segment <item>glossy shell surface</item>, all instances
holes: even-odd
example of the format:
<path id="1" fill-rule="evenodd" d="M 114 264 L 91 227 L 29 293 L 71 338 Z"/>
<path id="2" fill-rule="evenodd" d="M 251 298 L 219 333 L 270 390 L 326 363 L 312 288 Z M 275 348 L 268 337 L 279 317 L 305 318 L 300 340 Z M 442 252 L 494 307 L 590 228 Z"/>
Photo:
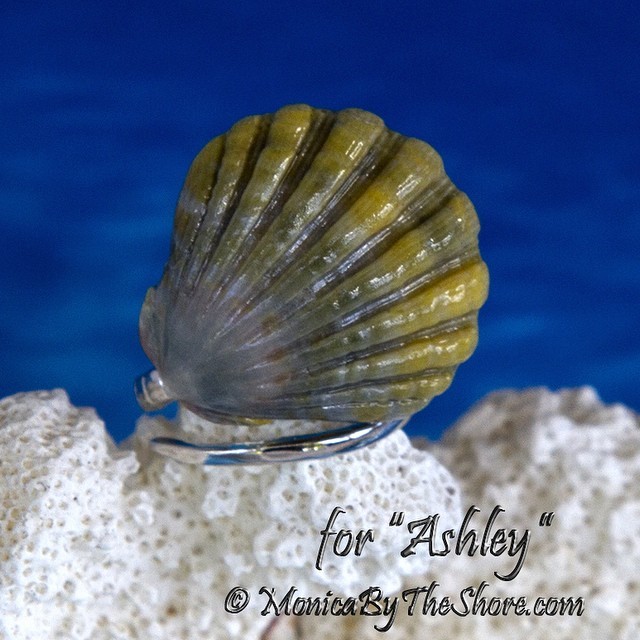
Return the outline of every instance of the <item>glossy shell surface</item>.
<path id="1" fill-rule="evenodd" d="M 207 144 L 191 164 L 175 213 L 171 252 L 161 282 L 147 293 L 139 320 L 142 345 L 159 374 L 167 394 L 201 415 L 224 421 L 302 418 L 343 422 L 383 420 L 413 414 L 448 387 L 457 365 L 471 355 L 477 340 L 477 312 L 487 296 L 488 274 L 477 249 L 478 220 L 470 200 L 446 177 L 440 157 L 427 143 L 389 131 L 379 117 L 356 108 L 333 112 L 295 104 L 272 114 L 245 118 Z"/>

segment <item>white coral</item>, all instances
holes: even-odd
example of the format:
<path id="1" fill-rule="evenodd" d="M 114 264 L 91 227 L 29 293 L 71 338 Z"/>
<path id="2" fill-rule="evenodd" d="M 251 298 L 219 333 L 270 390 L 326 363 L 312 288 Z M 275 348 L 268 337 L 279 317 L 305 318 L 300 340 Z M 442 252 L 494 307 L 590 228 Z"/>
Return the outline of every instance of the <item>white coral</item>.
<path id="1" fill-rule="evenodd" d="M 517 638 L 559 640 L 636 640 L 640 635 L 640 431 L 638 417 L 621 405 L 604 406 L 591 388 L 553 392 L 537 388 L 522 393 L 502 392 L 489 395 L 447 433 L 443 442 L 428 447 L 462 483 L 464 508 L 475 503 L 486 517 L 496 504 L 506 509 L 498 525 L 531 530 L 531 542 L 521 573 L 510 582 L 499 581 L 492 573 L 509 567 L 504 557 L 444 557 L 421 582 L 406 581 L 405 588 L 438 580 L 437 596 L 456 598 L 461 589 L 487 581 L 487 597 L 526 596 L 531 607 L 537 597 L 584 597 L 583 615 L 527 616 L 506 615 L 428 616 L 399 614 L 386 638 L 408 640 L 431 638 L 497 640 Z M 379 638 L 368 619 L 358 619 L 338 631 L 335 621 L 302 621 L 305 640 L 328 637 L 329 630 L 343 640 Z M 540 516 L 547 511 L 555 514 L 550 526 L 539 527 Z"/>
<path id="2" fill-rule="evenodd" d="M 292 585 L 305 595 L 322 596 L 330 590 L 355 596 L 366 585 L 380 585 L 386 593 L 438 580 L 437 595 L 455 598 L 460 589 L 487 580 L 487 596 L 567 597 L 584 598 L 583 616 L 407 616 L 402 605 L 388 634 L 373 630 L 385 620 L 359 616 L 281 617 L 269 633 L 271 638 L 401 639 L 416 640 L 427 637 L 457 639 L 636 640 L 640 635 L 640 430 L 637 416 L 623 406 L 603 406 L 591 388 L 551 393 L 543 389 L 492 394 L 453 427 L 441 442 L 418 451 L 401 431 L 370 448 L 329 460 L 268 467 L 204 468 L 185 466 L 149 454 L 142 445 L 147 438 L 168 428 L 162 420 L 142 419 L 133 451 L 115 449 L 93 411 L 71 407 L 64 392 L 22 394 L 0 401 L 0 638 L 125 638 L 258 638 L 272 619 L 260 615 L 259 586 L 275 587 L 281 595 Z M 402 560 L 398 551 L 407 543 L 407 528 L 388 526 L 393 511 L 406 511 L 406 521 L 440 512 L 440 530 L 460 525 L 460 494 L 446 467 L 461 481 L 463 507 L 478 505 L 480 529 L 494 505 L 506 509 L 497 526 L 531 531 L 531 541 L 522 570 L 512 581 L 498 581 L 493 574 L 513 568 L 513 558 L 485 556 L 429 558 L 420 547 L 417 555 Z M 321 534 L 333 505 L 344 507 L 340 528 L 375 530 L 376 537 L 360 558 L 327 555 L 322 572 L 313 568 Z M 253 596 L 250 608 L 235 617 L 222 611 L 225 594 L 234 585 L 244 585 Z M 181 427 L 200 440 L 208 427 L 189 413 L 181 414 Z M 244 429 L 220 429 L 219 438 L 246 437 Z M 555 512 L 551 526 L 538 526 L 542 512 Z M 278 429 L 308 429 L 308 425 L 287 424 Z"/>
<path id="3" fill-rule="evenodd" d="M 387 526 L 393 511 L 401 508 L 414 515 L 438 510 L 450 527 L 459 517 L 458 485 L 430 453 L 415 449 L 401 430 L 372 447 L 328 460 L 250 468 L 199 468 L 147 455 L 142 442 L 167 426 L 160 420 L 142 419 L 135 451 L 115 449 L 94 411 L 72 407 L 63 391 L 18 394 L 0 402 L 0 591 L 0 637 L 13 639 L 214 638 L 258 638 L 271 620 L 259 614 L 258 591 L 261 586 L 274 587 L 282 596 L 291 585 L 312 596 L 329 591 L 350 593 L 372 583 L 391 591 L 399 587 L 402 576 L 420 574 L 426 564 L 399 557 L 404 541 L 399 528 Z M 326 552 L 321 572 L 314 567 L 321 533 L 334 506 L 345 507 L 338 528 L 374 531 L 375 541 L 365 546 L 361 556 L 338 557 Z M 254 597 L 246 612 L 233 616 L 222 609 L 227 591 L 240 584 Z M 192 433 L 205 430 L 198 419 L 184 411 L 181 426 Z M 220 426 L 219 438 L 243 437 L 242 428 L 228 433 Z M 287 429 L 310 428 L 292 423 Z"/>

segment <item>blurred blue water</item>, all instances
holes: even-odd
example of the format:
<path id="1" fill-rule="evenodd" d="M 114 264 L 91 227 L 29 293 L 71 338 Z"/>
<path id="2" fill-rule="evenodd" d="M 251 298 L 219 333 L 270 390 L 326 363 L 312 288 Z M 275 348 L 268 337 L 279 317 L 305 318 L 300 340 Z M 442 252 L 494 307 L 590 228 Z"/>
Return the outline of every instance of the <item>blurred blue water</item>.
<path id="1" fill-rule="evenodd" d="M 443 156 L 449 175 L 474 201 L 482 222 L 481 251 L 492 272 L 490 299 L 480 314 L 481 340 L 474 357 L 461 367 L 450 390 L 415 418 L 409 431 L 436 436 L 483 394 L 501 387 L 594 385 L 606 401 L 620 401 L 640 410 L 640 254 L 640 107 L 640 12 L 637 3 L 465 2 L 410 3 L 363 1 L 305 4 L 286 2 L 149 3 L 73 2 L 45 5 L 5 2 L 0 10 L 0 116 L 0 395 L 40 388 L 65 387 L 75 404 L 95 406 L 118 440 L 131 432 L 139 412 L 132 394 L 132 379 L 149 366 L 137 340 L 137 316 L 146 288 L 159 279 L 167 253 L 174 204 L 189 162 L 202 145 L 244 115 L 269 112 L 294 101 L 332 109 L 355 106 L 378 112 L 393 129 L 428 140 Z"/>

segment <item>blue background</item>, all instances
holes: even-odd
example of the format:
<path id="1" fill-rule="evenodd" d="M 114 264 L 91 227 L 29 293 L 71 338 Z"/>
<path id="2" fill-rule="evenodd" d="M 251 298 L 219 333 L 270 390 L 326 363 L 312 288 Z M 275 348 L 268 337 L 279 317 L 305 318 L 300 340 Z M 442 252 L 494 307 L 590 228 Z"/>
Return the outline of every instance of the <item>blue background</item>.
<path id="1" fill-rule="evenodd" d="M 5 3 L 0 10 L 0 244 L 0 396 L 33 389 L 65 387 L 76 404 L 94 406 L 118 440 L 131 432 L 139 412 L 132 393 L 132 378 L 149 367 L 137 339 L 137 317 L 146 288 L 158 281 L 166 258 L 174 205 L 189 163 L 202 145 L 244 115 L 269 112 L 287 103 L 301 102 L 332 109 L 356 106 L 378 113 L 394 130 L 428 140 L 442 155 L 450 177 L 473 199 L 482 222 L 481 251 L 491 271 L 490 298 L 480 315 L 480 344 L 472 359 L 461 367 L 451 388 L 412 421 L 411 432 L 436 436 L 485 393 L 503 387 L 594 385 L 606 401 L 619 401 L 640 409 L 640 185 L 640 116 L 639 13 L 637 2 L 320 2 L 119 3 L 115 2 Z"/>

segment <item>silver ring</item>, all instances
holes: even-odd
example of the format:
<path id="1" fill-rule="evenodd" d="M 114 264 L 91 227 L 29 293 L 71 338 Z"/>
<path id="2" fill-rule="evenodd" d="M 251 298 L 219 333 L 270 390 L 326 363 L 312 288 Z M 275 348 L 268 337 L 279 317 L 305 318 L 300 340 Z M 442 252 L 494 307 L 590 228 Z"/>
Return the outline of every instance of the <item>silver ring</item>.
<path id="1" fill-rule="evenodd" d="M 253 442 L 210 444 L 196 444 L 169 437 L 157 437 L 150 440 L 151 448 L 157 453 L 185 463 L 207 465 L 265 464 L 317 459 L 348 452 L 373 443 L 406 423 L 406 418 L 392 421 L 373 423 L 357 423 L 334 429 L 309 434 L 288 436 Z"/>
<path id="2" fill-rule="evenodd" d="M 355 423 L 314 433 L 293 435 L 256 441 L 210 444 L 197 444 L 170 437 L 155 437 L 149 441 L 152 451 L 183 463 L 207 465 L 266 464 L 318 459 L 355 450 L 373 443 L 405 425 L 409 418 L 400 418 L 395 420 L 370 423 Z M 155 370 L 137 378 L 135 388 L 139 404 L 147 411 L 161 408 L 172 401 L 165 393 L 160 378 Z"/>

